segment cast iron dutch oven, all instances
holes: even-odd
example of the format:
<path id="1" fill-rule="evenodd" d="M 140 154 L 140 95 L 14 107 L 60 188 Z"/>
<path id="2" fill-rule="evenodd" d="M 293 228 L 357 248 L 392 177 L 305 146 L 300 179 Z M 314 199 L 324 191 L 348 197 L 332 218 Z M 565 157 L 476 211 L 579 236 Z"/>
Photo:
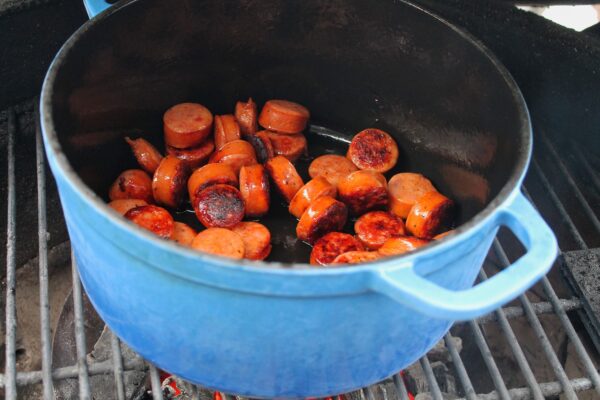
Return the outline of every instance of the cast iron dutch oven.
<path id="1" fill-rule="evenodd" d="M 49 69 L 41 96 L 41 120 L 48 159 L 56 180 L 82 284 L 98 312 L 115 333 L 141 355 L 163 369 L 210 388 L 251 397 L 318 397 L 345 392 L 382 380 L 417 360 L 447 332 L 453 321 L 480 316 L 521 294 L 549 270 L 558 249 L 551 230 L 519 190 L 530 157 L 532 137 L 527 108 L 515 83 L 489 51 L 463 31 L 420 8 L 403 1 L 321 1 L 247 0 L 218 2 L 183 0 L 141 0 L 120 2 L 83 25 L 63 46 Z M 418 171 L 431 178 L 440 191 L 458 202 L 456 234 L 413 253 L 353 267 L 317 268 L 307 265 L 309 246 L 293 241 L 295 220 L 282 212 L 264 220 L 273 233 L 273 262 L 234 261 L 199 253 L 158 238 L 121 218 L 104 204 L 107 187 L 122 169 L 136 166 L 122 137 L 141 134 L 161 146 L 162 114 L 171 105 L 186 101 L 200 102 L 217 114 L 230 113 L 236 101 L 251 96 L 260 104 L 273 97 L 294 100 L 310 108 L 309 151 L 313 156 L 330 150 L 343 154 L 351 136 L 366 127 L 377 127 L 393 134 L 402 151 L 397 171 Z M 504 271 L 473 287 L 474 281 L 499 226 L 509 227 L 527 249 L 524 255 Z"/>

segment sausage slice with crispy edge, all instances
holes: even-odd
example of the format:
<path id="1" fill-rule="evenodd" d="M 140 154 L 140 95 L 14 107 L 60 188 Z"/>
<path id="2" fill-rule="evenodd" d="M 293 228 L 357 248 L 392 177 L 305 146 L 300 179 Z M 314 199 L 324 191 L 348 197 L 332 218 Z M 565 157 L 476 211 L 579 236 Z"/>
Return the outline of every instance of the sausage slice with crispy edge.
<path id="1" fill-rule="evenodd" d="M 376 250 L 382 246 L 386 240 L 392 237 L 405 236 L 405 229 L 403 221 L 399 218 L 387 212 L 381 211 L 373 211 L 363 215 L 355 221 L 354 228 L 355 232 L 360 241 L 368 248 L 372 250 Z"/>
<path id="2" fill-rule="evenodd" d="M 344 178 L 351 173 L 357 171 L 358 169 L 353 163 L 344 156 L 329 154 L 317 157 L 310 163 L 308 172 L 311 178 L 315 178 L 318 176 L 322 176 L 328 180 L 332 185 L 337 186 L 340 179 Z"/>
<path id="3" fill-rule="evenodd" d="M 336 188 L 323 177 L 318 177 L 311 180 L 300 188 L 291 201 L 288 208 L 289 212 L 297 218 L 300 218 L 302 214 L 311 203 L 318 198 L 324 196 L 336 197 L 337 193 Z"/>
<path id="4" fill-rule="evenodd" d="M 305 136 L 301 133 L 295 134 L 283 134 L 271 131 L 267 133 L 273 148 L 274 154 L 283 156 L 287 158 L 292 162 L 294 162 L 304 154 L 307 152 L 307 141 Z"/>
<path id="5" fill-rule="evenodd" d="M 403 254 L 412 251 L 429 243 L 429 241 L 427 240 L 417 238 L 415 237 L 406 236 L 402 237 L 397 237 L 389 238 L 377 251 L 383 256 L 390 256 Z"/>
<path id="6" fill-rule="evenodd" d="M 364 249 L 362 243 L 352 235 L 346 233 L 336 232 L 330 232 L 318 239 L 314 245 L 310 255 L 310 264 L 315 265 L 327 265 L 333 263 L 336 257 L 344 253 L 352 251 L 361 251 Z"/>
<path id="7" fill-rule="evenodd" d="M 389 200 L 389 204 L 388 208 L 390 212 L 402 218 L 406 219 L 410 210 L 417 200 L 427 193 L 436 190 L 431 181 L 422 175 L 417 173 L 397 173 L 388 181 Z"/>
<path id="8" fill-rule="evenodd" d="M 411 209 L 406 220 L 406 228 L 409 233 L 419 238 L 430 239 L 435 236 L 437 231 L 446 223 L 450 216 L 453 206 L 452 200 L 437 192 L 429 192 L 421 197 Z"/>
<path id="9" fill-rule="evenodd" d="M 237 101 L 235 108 L 235 117 L 239 125 L 241 133 L 245 135 L 249 134 L 253 134 L 257 132 L 258 128 L 257 119 L 257 106 L 255 102 L 250 97 L 247 102 Z"/>
<path id="10" fill-rule="evenodd" d="M 152 183 L 152 188 L 155 201 L 159 204 L 168 206 L 174 208 L 179 208 L 185 197 L 185 191 L 186 185 L 190 172 L 188 165 L 178 158 L 171 156 L 166 156 L 161 162 L 155 172 Z"/>
<path id="11" fill-rule="evenodd" d="M 127 199 L 138 199 L 146 201 L 148 203 L 153 203 L 154 201 L 152 190 L 152 180 L 148 174 L 144 171 L 139 169 L 124 170 L 112 184 L 109 190 L 109 196 L 110 200 Z"/>
<path id="12" fill-rule="evenodd" d="M 206 164 L 215 148 L 212 138 L 208 138 L 198 145 L 199 146 L 183 149 L 179 149 L 168 145 L 166 146 L 167 154 L 175 157 L 186 163 L 191 169 L 195 169 Z"/>
<path id="13" fill-rule="evenodd" d="M 212 163 L 222 163 L 229 164 L 233 169 L 236 174 L 238 174 L 241 167 L 245 165 L 252 165 L 257 163 L 255 151 L 251 144 L 243 140 L 235 140 L 225 144 L 211 156 L 210 161 Z"/>
<path id="14" fill-rule="evenodd" d="M 381 130 L 373 128 L 369 128 L 362 131 L 355 135 L 352 140 L 347 153 L 347 157 L 360 169 L 365 170 L 373 170 L 382 173 L 389 171 L 396 165 L 399 153 L 397 144 L 389 134 Z"/>
<path id="15" fill-rule="evenodd" d="M 244 255 L 245 251 L 244 243 L 240 235 L 228 229 L 220 228 L 209 228 L 196 235 L 191 244 L 192 249 L 211 254 L 234 259 L 242 259 Z"/>
<path id="16" fill-rule="evenodd" d="M 172 236 L 174 229 L 174 220 L 170 213 L 164 208 L 152 205 L 144 205 L 146 206 L 141 206 L 130 209 L 125 215 L 126 218 L 141 227 L 152 232 L 160 237 L 168 239 Z"/>
<path id="17" fill-rule="evenodd" d="M 218 227 L 229 228 L 234 226 L 240 222 L 243 218 L 245 213 L 244 206 L 244 202 L 239 190 L 229 185 L 221 184 L 217 184 L 208 187 L 196 194 L 193 200 L 193 206 L 198 220 L 206 227 Z"/>
<path id="18" fill-rule="evenodd" d="M 125 140 L 129 145 L 138 163 L 144 170 L 150 174 L 153 174 L 163 157 L 157 149 L 153 145 L 143 138 L 132 139 L 125 136 Z"/>
<path id="19" fill-rule="evenodd" d="M 193 204 L 193 200 L 197 193 L 209 186 L 217 184 L 226 184 L 238 188 L 238 178 L 235 172 L 231 166 L 226 164 L 215 163 L 217 164 L 208 164 L 194 171 L 189 178 L 187 183 L 189 199 Z"/>
<path id="20" fill-rule="evenodd" d="M 266 129 L 283 133 L 293 134 L 302 132 L 306 127 L 310 114 L 307 108 L 297 103 L 284 100 L 270 100 L 265 103 L 262 109 L 258 119 L 259 124 Z"/>
<path id="21" fill-rule="evenodd" d="M 330 232 L 342 230 L 346 222 L 348 213 L 347 208 L 343 203 L 329 196 L 325 196 L 315 199 L 302 215 L 297 225 L 296 230 L 297 237 L 301 240 L 312 244 L 321 237 Z"/>
<path id="22" fill-rule="evenodd" d="M 173 147 L 186 149 L 200 145 L 211 133 L 213 124 L 213 115 L 207 108 L 200 104 L 194 103 L 182 103 L 173 106 L 166 111 L 163 116 L 163 128 L 166 143 Z"/>
<path id="23" fill-rule="evenodd" d="M 287 201 L 290 202 L 298 191 L 304 184 L 304 183 L 293 164 L 289 160 L 282 156 L 277 156 L 265 162 L 265 167 L 275 185 L 278 190 Z"/>
<path id="24" fill-rule="evenodd" d="M 384 176 L 377 172 L 360 170 L 352 173 L 341 179 L 338 184 L 338 198 L 347 205 L 351 214 L 355 215 L 359 215 L 372 210 L 385 208 L 388 203 L 388 197 L 387 184 Z"/>
<path id="25" fill-rule="evenodd" d="M 245 207 L 245 215 L 248 217 L 259 217 L 267 214 L 270 206 L 270 187 L 268 177 L 265 168 L 259 164 L 248 166 L 243 166 L 240 170 L 239 178 L 240 186 L 240 192 L 244 201 Z"/>
<path id="26" fill-rule="evenodd" d="M 271 251 L 271 235 L 269 230 L 263 225 L 257 222 L 241 222 L 230 229 L 233 230 L 231 231 L 238 233 L 244 242 L 245 248 L 244 258 L 254 260 L 263 260 L 268 257 Z"/>

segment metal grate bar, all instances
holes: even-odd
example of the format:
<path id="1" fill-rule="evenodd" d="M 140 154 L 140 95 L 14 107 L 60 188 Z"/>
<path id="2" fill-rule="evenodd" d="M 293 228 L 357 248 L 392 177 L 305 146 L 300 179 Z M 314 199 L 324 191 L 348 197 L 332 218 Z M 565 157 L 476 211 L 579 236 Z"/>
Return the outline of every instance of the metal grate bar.
<path id="1" fill-rule="evenodd" d="M 540 383 L 540 388 L 544 398 L 553 398 L 557 397 L 563 393 L 561 382 L 554 381 L 556 382 L 548 382 Z M 509 389 L 510 399 L 513 400 L 529 400 L 531 396 L 530 388 L 526 388 L 521 388 Z M 593 386 L 590 380 L 586 378 L 577 378 L 570 381 L 571 386 L 578 392 L 589 390 Z M 478 400 L 501 400 L 497 392 L 495 391 L 487 394 L 480 394 L 475 398 Z M 466 400 L 465 398 L 455 399 L 458 400 Z"/>
<path id="2" fill-rule="evenodd" d="M 222 393 L 221 393 L 223 400 L 236 400 L 237 398 L 238 397 L 230 395 Z"/>
<path id="3" fill-rule="evenodd" d="M 425 376 L 429 385 L 429 389 L 432 395 L 434 400 L 443 400 L 443 397 L 437 381 L 434 374 L 429 361 L 427 354 L 419 360 L 422 368 L 425 374 Z"/>
<path id="4" fill-rule="evenodd" d="M 119 340 L 113 332 L 110 332 L 111 338 L 111 346 L 112 356 L 113 370 L 113 374 L 115 378 L 115 389 L 118 400 L 125 400 L 125 395 L 123 377 L 123 364 L 122 357 Z"/>
<path id="5" fill-rule="evenodd" d="M 46 193 L 45 164 L 41 133 L 40 129 L 39 118 L 36 118 L 36 163 L 37 183 L 38 229 L 39 290 L 40 302 L 40 323 L 42 354 L 43 395 L 45 400 L 54 400 L 53 383 L 51 374 L 52 362 L 51 347 L 52 345 L 51 338 L 48 273 L 48 255 L 47 244 L 48 240 L 46 206 Z M 38 115 L 37 102 L 35 102 L 35 115 Z"/>
<path id="6" fill-rule="evenodd" d="M 191 396 L 192 400 L 200 400 L 200 393 L 199 389 L 196 385 L 192 385 L 192 391 Z"/>
<path id="7" fill-rule="evenodd" d="M 575 298 L 571 299 L 559 299 L 559 302 L 566 311 L 579 310 L 584 306 L 579 298 Z M 554 313 L 553 305 L 549 302 L 538 302 L 530 304 L 536 314 L 550 314 Z M 524 309 L 519 306 L 512 306 L 501 308 L 505 317 L 511 319 L 521 317 L 525 315 Z M 498 315 L 495 313 L 491 313 L 477 319 L 475 320 L 480 324 L 498 321 Z M 454 324 L 466 323 L 469 321 L 459 321 Z"/>
<path id="8" fill-rule="evenodd" d="M 375 400 L 375 397 L 371 388 L 372 387 L 367 387 L 363 389 L 367 400 Z"/>
<path id="9" fill-rule="evenodd" d="M 553 157 L 556 164 L 573 191 L 573 193 L 581 205 L 585 213 L 598 232 L 600 232 L 600 221 L 592 209 L 587 201 L 562 160 L 559 156 L 554 147 L 547 139 L 544 135 L 540 135 L 543 141 Z"/>
<path id="10" fill-rule="evenodd" d="M 410 400 L 406 386 L 403 378 L 400 373 L 393 376 L 393 381 L 399 395 L 400 399 L 401 400 Z"/>
<path id="11" fill-rule="evenodd" d="M 547 278 L 543 277 L 541 281 L 544 290 L 553 306 L 555 312 L 559 318 L 568 336 L 575 348 L 578 355 L 584 366 L 589 377 L 593 383 L 597 393 L 600 394 L 600 376 L 587 352 L 568 317 L 564 308 L 561 304 L 557 295 Z M 524 192 L 529 201 L 535 206 L 535 203 L 525 188 Z"/>
<path id="12" fill-rule="evenodd" d="M 86 344 L 84 328 L 83 305 L 81 286 L 77 266 L 73 252 L 71 252 L 72 268 L 72 280 L 73 290 L 72 288 L 74 307 L 74 315 L 77 358 L 79 390 L 79 395 L 81 400 L 91 400 L 88 368 L 86 358 Z"/>
<path id="13" fill-rule="evenodd" d="M 524 354 L 516 336 L 505 315 L 503 309 L 498 309 L 495 313 L 498 318 L 498 322 L 505 336 L 513 354 L 518 364 L 520 369 L 524 376 L 531 391 L 532 397 L 536 400 L 543 400 L 543 395 L 533 372 Z M 479 278 L 483 281 L 489 278 L 483 269 L 479 273 Z"/>
<path id="14" fill-rule="evenodd" d="M 445 343 L 451 357 L 453 363 L 455 367 L 457 374 L 465 392 L 466 398 L 469 400 L 476 400 L 476 394 L 469 376 L 466 370 L 463 362 L 458 351 L 457 350 L 452 339 L 451 335 L 447 333 L 444 338 Z"/>
<path id="15" fill-rule="evenodd" d="M 16 399 L 17 395 L 16 374 L 16 303 L 15 305 L 16 279 L 15 273 L 16 267 L 16 247 L 16 200 L 14 143 L 15 139 L 16 123 L 16 117 L 13 109 L 8 110 L 8 132 L 7 155 L 8 164 L 7 171 L 8 192 L 7 201 L 7 233 L 6 274 L 6 337 L 5 350 L 6 354 L 5 367 L 5 398 L 8 400 Z"/>
<path id="16" fill-rule="evenodd" d="M 531 163 L 533 169 L 540 179 L 544 188 L 550 196 L 551 201 L 555 206 L 566 223 L 574 239 L 581 249 L 589 249 L 585 241 L 579 232 L 570 216 L 564 207 L 546 176 L 535 159 L 536 158 L 532 158 Z"/>
<path id="17" fill-rule="evenodd" d="M 586 156 L 577 145 L 572 145 L 573 149 L 577 154 L 577 159 L 581 164 L 584 168 L 591 179 L 596 189 L 600 191 L 600 179 L 597 174 L 597 173 L 594 169 L 590 164 Z"/>
<path id="18" fill-rule="evenodd" d="M 487 343 L 479 325 L 474 321 L 470 321 L 469 323 L 474 335 L 475 340 L 484 361 L 496 388 L 502 400 L 510 400 L 510 399 L 506 385 L 502 377 Z"/>
<path id="19" fill-rule="evenodd" d="M 518 297 L 519 298 L 526 312 L 527 317 L 538 339 L 547 358 L 551 365 L 554 372 L 561 383 L 567 399 L 572 400 L 578 399 L 567 375 L 566 374 L 539 320 L 532 309 L 531 304 L 525 294 Z M 495 238 L 493 246 L 495 251 L 503 266 L 507 267 L 510 263 L 509 259 L 500 244 L 497 238 Z"/>
<path id="20" fill-rule="evenodd" d="M 160 378 L 158 372 L 158 370 L 152 364 L 148 364 L 149 366 L 150 377 L 153 399 L 154 400 L 163 400 L 162 390 L 161 385 Z"/>

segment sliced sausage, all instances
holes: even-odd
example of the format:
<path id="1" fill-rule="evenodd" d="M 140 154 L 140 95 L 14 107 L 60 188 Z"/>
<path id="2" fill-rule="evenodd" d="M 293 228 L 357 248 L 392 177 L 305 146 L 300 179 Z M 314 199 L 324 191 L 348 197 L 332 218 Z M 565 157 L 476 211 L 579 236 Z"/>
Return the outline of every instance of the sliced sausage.
<path id="1" fill-rule="evenodd" d="M 174 230 L 174 220 L 168 211 L 164 208 L 152 205 L 144 205 L 146 206 L 141 206 L 131 209 L 125 214 L 125 218 L 130 220 L 139 226 L 154 233 L 159 236 L 167 239 L 171 237 Z"/>
<path id="2" fill-rule="evenodd" d="M 183 149 L 179 149 L 168 145 L 166 146 L 167 154 L 175 157 L 181 160 L 187 164 L 191 170 L 195 169 L 207 163 L 210 156 L 213 152 L 215 148 L 212 138 L 208 138 L 202 142 L 202 143 L 195 147 Z"/>
<path id="3" fill-rule="evenodd" d="M 313 179 L 300 188 L 291 201 L 288 208 L 289 212 L 297 218 L 300 218 L 301 216 L 311 203 L 318 198 L 324 196 L 336 197 L 337 192 L 336 188 L 323 177 L 318 177 Z"/>
<path id="4" fill-rule="evenodd" d="M 388 182 L 389 200 L 389 211 L 394 214 L 404 219 L 406 219 L 410 210 L 417 200 L 425 194 L 436 190 L 431 181 L 422 175 L 417 173 L 400 173 L 393 176 Z"/>
<path id="5" fill-rule="evenodd" d="M 429 192 L 421 197 L 411 209 L 406 220 L 406 228 L 409 233 L 419 238 L 429 239 L 433 237 L 443 224 L 448 220 L 453 204 L 452 200 L 437 192 Z"/>
<path id="6" fill-rule="evenodd" d="M 267 131 L 263 130 L 258 132 L 254 134 L 246 134 L 242 137 L 252 145 L 255 150 L 257 158 L 260 163 L 264 163 L 269 159 L 274 157 L 275 153 L 270 139 Z"/>
<path id="7" fill-rule="evenodd" d="M 377 172 L 358 170 L 342 178 L 338 183 L 338 198 L 347 205 L 351 214 L 356 215 L 360 215 L 371 210 L 385 208 L 388 202 L 388 197 L 387 184 L 384 176 Z"/>
<path id="8" fill-rule="evenodd" d="M 174 230 L 172 235 L 170 239 L 184 246 L 190 246 L 193 240 L 197 234 L 197 232 L 187 224 L 179 222 L 174 222 Z"/>
<path id="9" fill-rule="evenodd" d="M 405 229 L 403 221 L 399 218 L 387 212 L 381 211 L 374 211 L 365 214 L 358 218 L 354 226 L 355 233 L 361 242 L 368 248 L 372 250 L 376 250 L 382 246 L 387 239 L 405 235 Z"/>
<path id="10" fill-rule="evenodd" d="M 244 216 L 244 202 L 239 190 L 229 185 L 221 184 L 217 184 L 208 187 L 198 193 L 193 200 L 193 206 L 198 220 L 206 227 L 220 227 L 229 228 L 234 226 L 240 222 Z"/>
<path id="11" fill-rule="evenodd" d="M 262 109 L 258 120 L 259 124 L 266 129 L 279 132 L 291 134 L 302 132 L 306 126 L 310 115 L 308 109 L 301 105 L 290 101 L 282 100 L 268 100 L 265 104 Z"/>
<path id="12" fill-rule="evenodd" d="M 308 172 L 312 179 L 318 176 L 322 176 L 335 186 L 337 186 L 340 179 L 345 177 L 351 173 L 359 169 L 349 160 L 347 158 L 340 155 L 323 155 L 314 159 L 310 164 Z"/>
<path id="13" fill-rule="evenodd" d="M 264 167 L 258 164 L 247 166 L 243 166 L 240 170 L 239 178 L 240 184 L 240 192 L 245 204 L 245 215 L 249 217 L 259 217 L 264 215 L 268 212 L 270 204 L 270 193 L 268 177 Z"/>
<path id="14" fill-rule="evenodd" d="M 297 237 L 302 240 L 311 244 L 327 233 L 334 231 L 340 231 L 344 227 L 347 217 L 347 207 L 341 202 L 329 196 L 324 196 L 314 200 L 302 215 L 297 225 L 296 230 Z"/>
<path id="15" fill-rule="evenodd" d="M 330 264 L 341 254 L 352 251 L 362 251 L 363 247 L 360 241 L 350 234 L 338 232 L 330 232 L 325 235 L 316 241 L 311 252 L 310 259 L 310 264 L 317 265 L 326 265 Z"/>
<path id="16" fill-rule="evenodd" d="M 382 256 L 378 252 L 362 251 L 351 251 L 341 254 L 335 258 L 332 264 L 356 264 L 373 261 L 378 259 Z"/>
<path id="17" fill-rule="evenodd" d="M 271 244 L 271 235 L 269 230 L 262 224 L 255 222 L 242 222 L 231 228 L 232 231 L 238 233 L 244 242 L 245 248 L 244 258 L 254 260 L 264 260 L 270 253 L 272 247 Z"/>
<path id="18" fill-rule="evenodd" d="M 444 232 L 437 235 L 433 237 L 433 240 L 440 240 L 454 233 L 456 231 L 452 230 L 450 230 L 445 232 Z"/>
<path id="19" fill-rule="evenodd" d="M 287 158 L 292 162 L 294 162 L 304 154 L 307 152 L 307 142 L 306 138 L 302 133 L 294 134 L 283 134 L 271 131 L 267 131 L 274 151 L 274 154 L 283 156 Z"/>
<path id="20" fill-rule="evenodd" d="M 222 115 L 214 117 L 214 140 L 217 151 L 225 144 L 234 140 L 239 140 L 241 136 L 240 128 L 234 116 L 229 114 L 227 115 Z"/>
<path id="21" fill-rule="evenodd" d="M 371 128 L 362 131 L 355 135 L 352 140 L 347 153 L 347 157 L 360 169 L 365 170 L 373 170 L 379 172 L 384 173 L 392 169 L 397 163 L 399 153 L 397 144 L 389 134 L 379 129 Z"/>
<path id="22" fill-rule="evenodd" d="M 265 162 L 265 167 L 278 190 L 287 201 L 290 202 L 298 191 L 304 184 L 304 183 L 293 164 L 289 160 L 282 156 L 277 156 Z"/>
<path id="23" fill-rule="evenodd" d="M 127 199 L 140 199 L 150 203 L 154 202 L 152 191 L 152 180 L 148 174 L 145 171 L 137 169 L 130 170 L 127 170 L 121 173 L 110 187 L 109 192 L 109 196 L 110 200 Z"/>
<path id="24" fill-rule="evenodd" d="M 181 103 L 170 108 L 163 114 L 163 126 L 166 143 L 172 147 L 181 148 L 191 148 L 199 145 L 210 135 L 213 123 L 213 118 L 212 114 L 207 108 L 200 104 L 194 103 Z"/>
<path id="25" fill-rule="evenodd" d="M 189 178 L 187 183 L 189 198 L 192 203 L 195 196 L 206 187 L 217 184 L 225 184 L 230 185 L 236 188 L 238 187 L 238 179 L 236 174 L 231 166 L 227 164 L 219 164 L 208 164 L 194 171 Z"/>
<path id="26" fill-rule="evenodd" d="M 252 134 L 256 133 L 258 129 L 257 120 L 257 107 L 255 102 L 250 97 L 247 102 L 237 101 L 235 108 L 235 117 L 240 127 L 241 133 L 245 135 Z"/>
<path id="27" fill-rule="evenodd" d="M 181 160 L 172 156 L 166 156 L 161 162 L 154 174 L 152 185 L 153 194 L 156 202 L 160 204 L 175 208 L 179 207 L 185 197 L 185 191 L 186 185 L 189 175 L 189 167 Z"/>
<path id="28" fill-rule="evenodd" d="M 404 236 L 406 237 L 394 237 L 387 240 L 385 242 L 377 251 L 383 256 L 390 256 L 403 254 L 412 251 L 429 243 L 429 241 L 421 239 L 414 237 Z"/>
<path id="29" fill-rule="evenodd" d="M 129 137 L 125 137 L 126 142 L 129 144 L 138 163 L 144 170 L 150 174 L 153 174 L 163 157 L 155 147 L 143 138 L 131 139 Z"/>
<path id="30" fill-rule="evenodd" d="M 235 140 L 225 144 L 222 148 L 217 151 L 211 156 L 210 161 L 212 163 L 222 163 L 229 164 L 233 169 L 236 174 L 238 174 L 241 167 L 245 165 L 251 165 L 257 163 L 255 151 L 251 144 L 243 140 Z"/>
<path id="31" fill-rule="evenodd" d="M 242 259 L 245 252 L 244 243 L 240 235 L 228 229 L 220 228 L 209 228 L 196 235 L 191 244 L 192 248 L 199 251 L 225 257 L 236 259 Z"/>
<path id="32" fill-rule="evenodd" d="M 111 201 L 111 202 L 107 205 L 122 215 L 126 214 L 130 209 L 148 204 L 146 201 L 138 199 L 119 199 Z"/>

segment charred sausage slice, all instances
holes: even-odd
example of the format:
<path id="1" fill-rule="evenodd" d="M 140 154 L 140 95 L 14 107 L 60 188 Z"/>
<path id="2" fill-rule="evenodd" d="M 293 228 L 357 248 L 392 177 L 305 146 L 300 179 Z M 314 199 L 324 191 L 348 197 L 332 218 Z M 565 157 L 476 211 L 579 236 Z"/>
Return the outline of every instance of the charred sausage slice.
<path id="1" fill-rule="evenodd" d="M 193 170 L 207 163 L 210 156 L 213 152 L 215 148 L 212 138 L 208 138 L 202 142 L 202 143 L 195 147 L 183 149 L 179 149 L 168 145 L 166 146 L 167 154 L 176 157 L 184 162 Z"/>
<path id="2" fill-rule="evenodd" d="M 318 198 L 324 196 L 336 197 L 337 192 L 336 188 L 323 177 L 318 177 L 313 179 L 300 188 L 298 192 L 294 196 L 291 201 L 288 208 L 289 212 L 297 218 L 300 218 L 301 216 L 311 203 Z"/>
<path id="3" fill-rule="evenodd" d="M 342 230 L 346 222 L 347 216 L 347 207 L 341 202 L 329 196 L 324 196 L 316 199 L 305 211 L 302 215 L 297 225 L 296 229 L 297 237 L 302 240 L 311 244 L 329 232 Z"/>
<path id="4" fill-rule="evenodd" d="M 359 169 L 366 170 L 371 170 L 384 173 L 390 170 L 396 165 L 399 153 L 397 144 L 389 134 L 381 130 L 373 128 L 369 128 L 362 131 L 354 136 L 347 152 L 347 156 Z"/>
<path id="5" fill-rule="evenodd" d="M 166 156 L 161 162 L 155 172 L 152 183 L 153 196 L 158 204 L 164 205 L 175 208 L 180 206 L 185 196 L 185 189 L 189 174 L 189 167 L 184 162 L 177 158 L 172 156 Z"/>
<path id="6" fill-rule="evenodd" d="M 373 211 L 363 215 L 356 221 L 354 226 L 355 232 L 360 241 L 368 248 L 372 250 L 376 250 L 382 246 L 386 240 L 392 237 L 405 236 L 405 229 L 403 221 L 399 218 L 387 212 L 381 211 Z"/>
<path id="7" fill-rule="evenodd" d="M 160 207 L 152 205 L 146 205 L 144 206 L 140 206 L 129 210 L 125 215 L 125 217 L 144 229 L 148 230 L 161 237 L 167 239 L 172 236 L 174 228 L 174 220 L 168 211 Z"/>
<path id="8" fill-rule="evenodd" d="M 109 192 L 109 196 L 110 200 L 127 199 L 138 199 L 146 201 L 148 203 L 153 203 L 154 201 L 152 190 L 152 180 L 145 171 L 137 169 L 133 169 L 131 170 L 127 170 L 121 173 L 110 187 Z"/>
<path id="9" fill-rule="evenodd" d="M 298 191 L 303 185 L 304 183 L 293 164 L 289 160 L 282 156 L 277 156 L 265 162 L 265 167 L 275 185 L 278 190 L 287 201 L 290 202 Z"/>
<path id="10" fill-rule="evenodd" d="M 229 185 L 221 184 L 217 184 L 208 187 L 198 193 L 193 200 L 193 206 L 198 220 L 206 227 L 218 227 L 229 228 L 234 226 L 240 222 L 244 216 L 244 202 L 239 190 Z"/>
<path id="11" fill-rule="evenodd" d="M 380 173 L 373 171 L 366 171 L 360 170 L 352 173 L 341 179 L 338 184 L 338 198 L 348 206 L 351 214 L 356 215 L 361 215 L 366 212 L 377 209 L 386 208 L 388 201 L 388 196 L 387 185 L 384 177 Z"/>
<path id="12" fill-rule="evenodd" d="M 310 264 L 315 265 L 327 265 L 333 263 L 336 257 L 344 253 L 352 251 L 362 251 L 363 247 L 360 241 L 350 234 L 338 232 L 330 232 L 325 235 L 316 241 L 311 252 L 310 259 Z"/>

